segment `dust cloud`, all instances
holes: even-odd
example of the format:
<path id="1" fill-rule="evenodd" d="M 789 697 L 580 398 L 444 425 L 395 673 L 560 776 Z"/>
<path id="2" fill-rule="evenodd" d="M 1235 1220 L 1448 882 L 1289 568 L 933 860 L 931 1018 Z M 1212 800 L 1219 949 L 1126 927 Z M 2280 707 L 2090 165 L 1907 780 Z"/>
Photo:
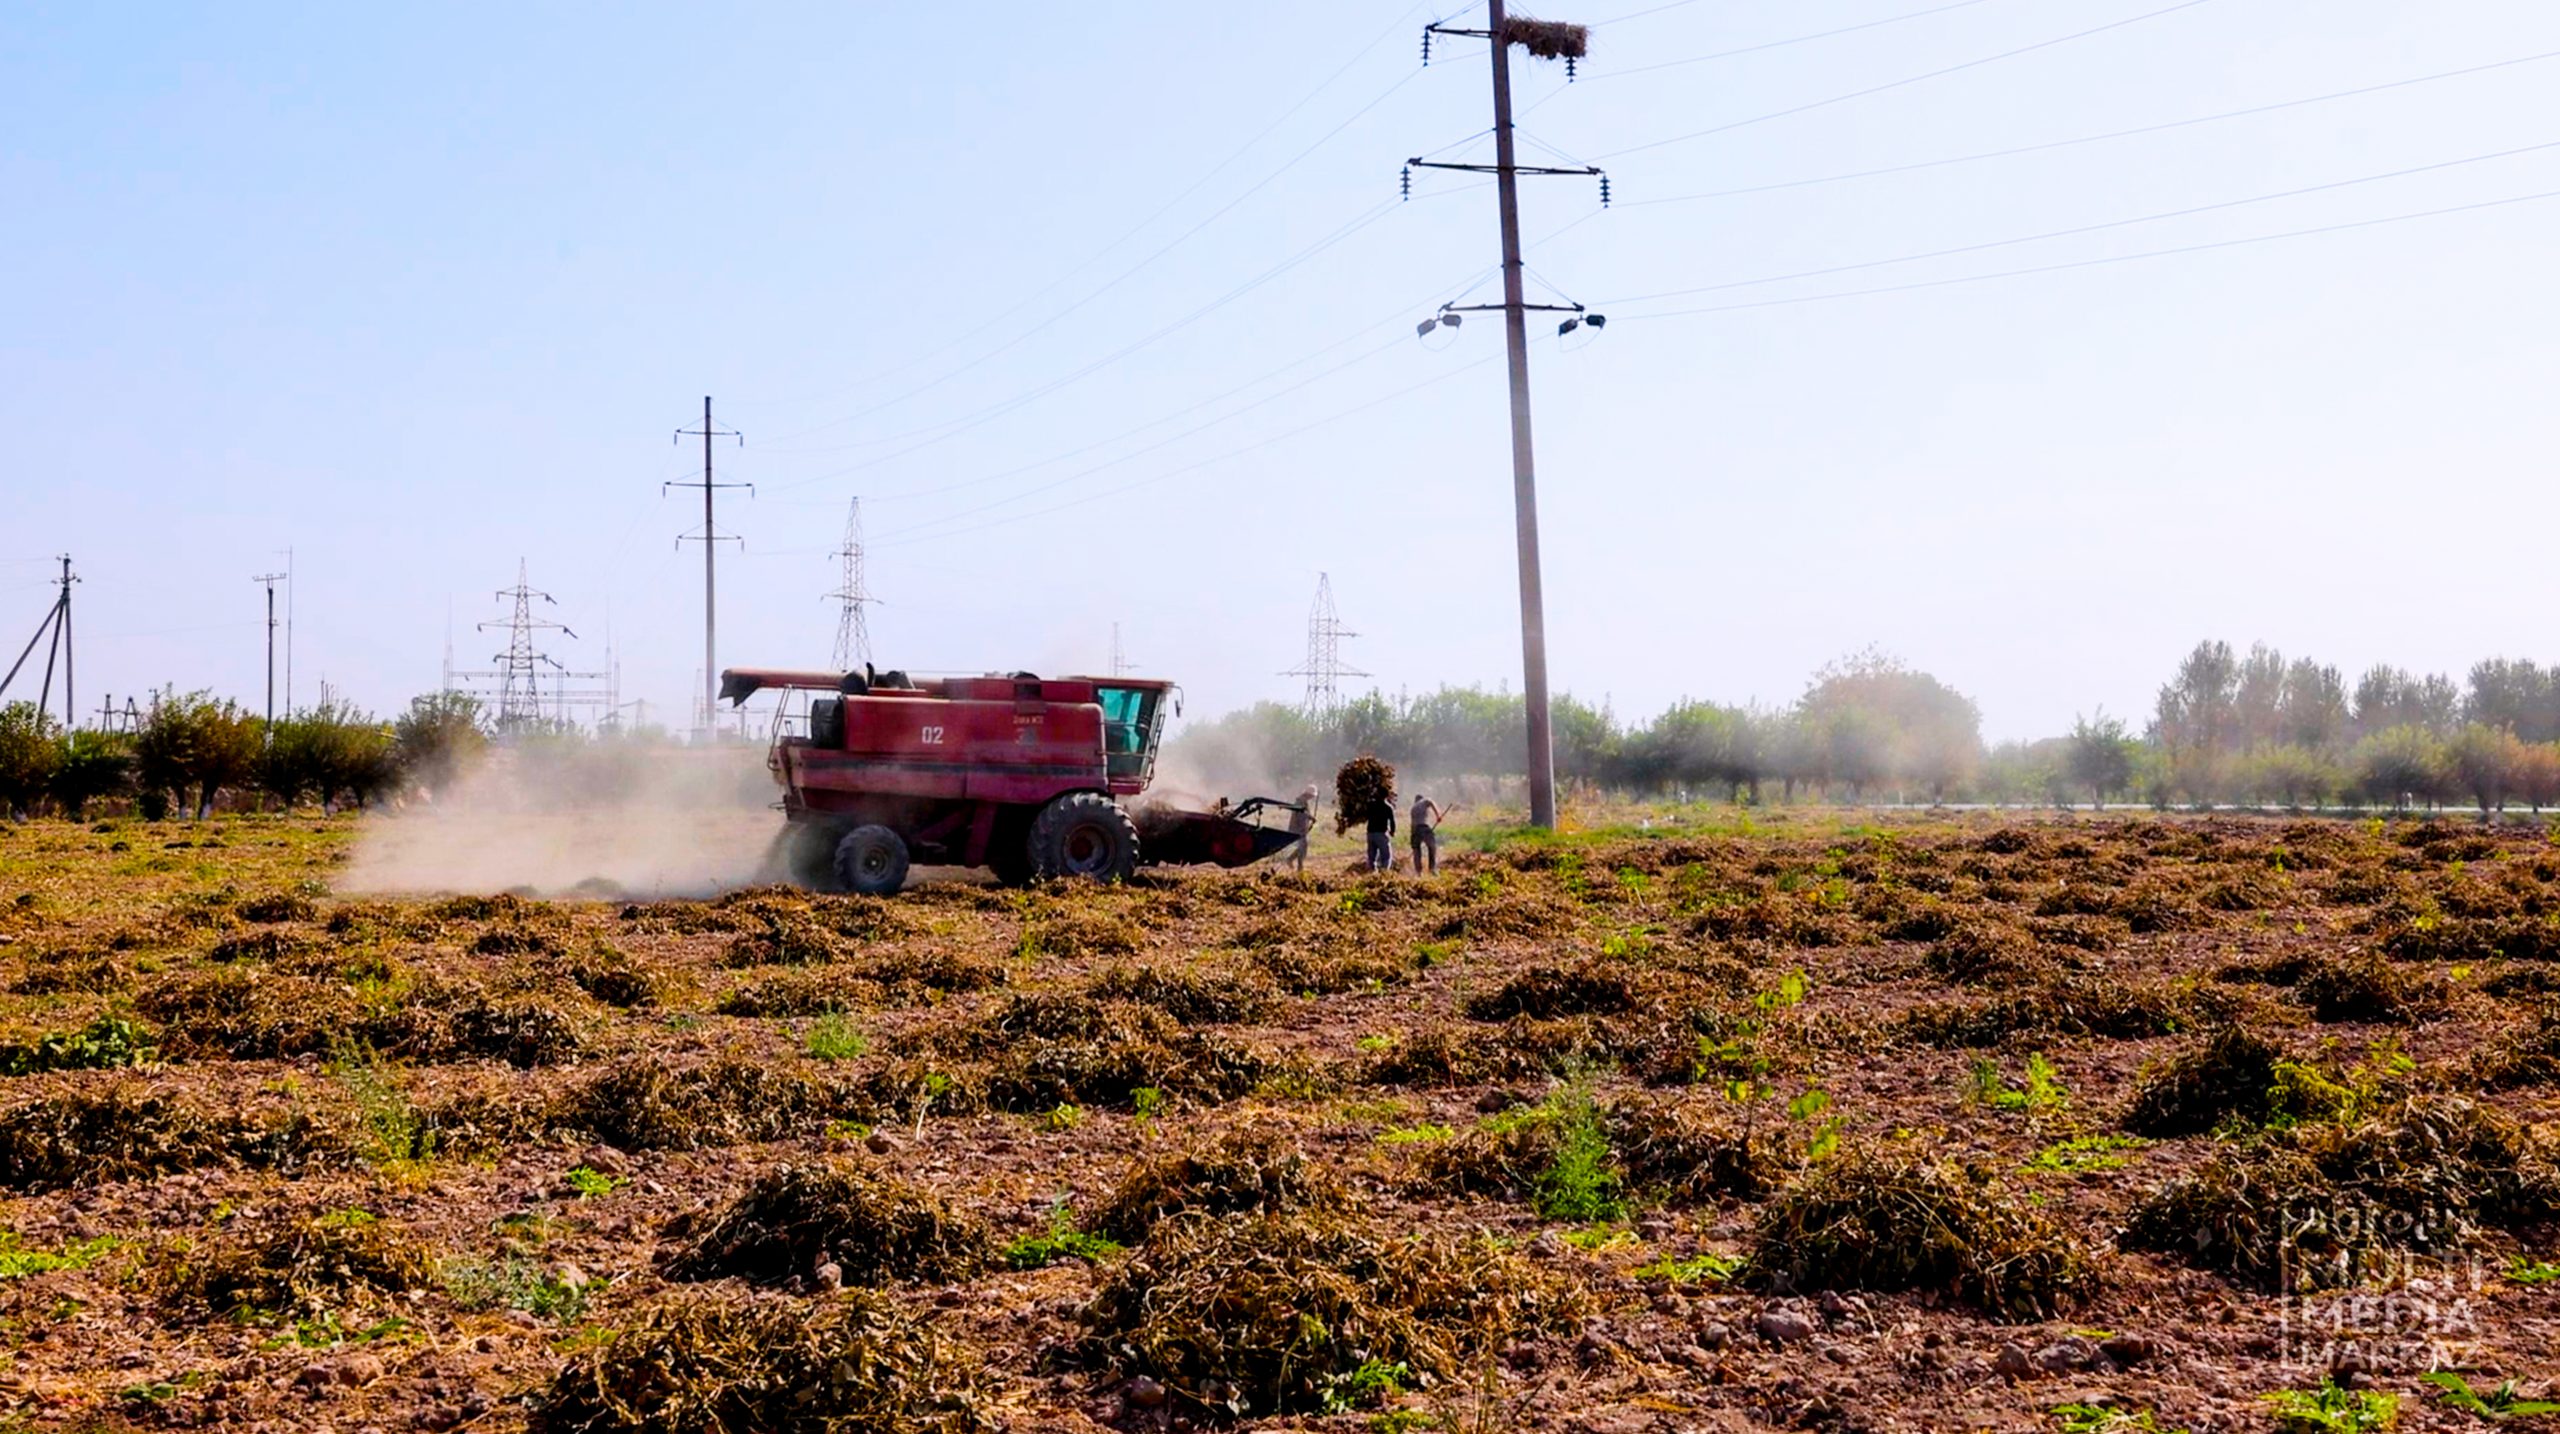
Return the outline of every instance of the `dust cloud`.
<path id="1" fill-rule="evenodd" d="M 364 821 L 350 860 L 334 884 L 344 894 L 517 893 L 547 897 L 666 898 L 707 896 L 769 878 L 767 854 L 782 825 L 762 744 L 680 745 L 610 742 L 540 742 L 491 751 L 460 777 Z"/>

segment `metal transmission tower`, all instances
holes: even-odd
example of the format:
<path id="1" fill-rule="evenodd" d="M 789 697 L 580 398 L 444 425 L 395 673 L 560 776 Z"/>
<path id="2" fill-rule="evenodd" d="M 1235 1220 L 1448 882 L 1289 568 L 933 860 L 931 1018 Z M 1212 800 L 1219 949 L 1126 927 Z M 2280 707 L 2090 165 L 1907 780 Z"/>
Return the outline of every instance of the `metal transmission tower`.
<path id="1" fill-rule="evenodd" d="M 701 429 L 676 431 L 675 440 L 698 435 L 703 442 L 703 474 L 699 482 L 662 484 L 662 491 L 675 486 L 700 487 L 703 497 L 704 523 L 699 534 L 682 534 L 677 541 L 699 541 L 704 545 L 705 578 L 704 687 L 697 729 L 707 735 L 713 726 L 717 700 L 715 555 L 717 543 L 725 539 L 715 530 L 714 501 L 717 489 L 745 487 L 752 493 L 752 484 L 715 482 L 712 454 L 716 436 L 733 436 L 743 446 L 743 434 L 715 427 L 712 416 L 712 398 L 705 396 Z M 725 541 L 743 541 L 732 536 Z"/>
<path id="2" fill-rule="evenodd" d="M 275 598 L 275 587 L 278 581 L 287 581 L 289 574 L 272 572 L 253 576 L 251 582 L 263 584 L 266 590 L 266 722 L 271 730 L 275 719 L 276 673 L 276 636 L 278 625 Z"/>
<path id="3" fill-rule="evenodd" d="M 53 672 L 58 659 L 62 669 L 65 693 L 63 710 L 66 728 L 77 728 L 78 720 L 73 692 L 72 616 L 71 603 L 73 585 L 81 580 L 71 572 L 71 557 L 60 556 L 61 572 L 55 583 L 60 591 L 25 648 L 4 677 L 0 675 L 0 693 L 5 693 L 40 641 L 47 643 L 47 664 L 37 704 L 39 712 L 49 707 Z"/>
<path id="4" fill-rule="evenodd" d="M 1488 0 L 1488 28 L 1476 30 L 1430 25 L 1425 30 L 1423 55 L 1427 65 L 1431 34 L 1486 38 L 1491 58 L 1494 165 L 1409 160 L 1404 180 L 1409 194 L 1411 168 L 1491 172 L 1496 178 L 1504 296 L 1501 305 L 1446 305 L 1418 326 L 1424 335 L 1444 323 L 1456 327 L 1462 313 L 1498 310 L 1504 315 L 1509 369 L 1509 395 L 1522 627 L 1528 775 L 1532 826 L 1553 828 L 1556 812 L 1525 325 L 1526 311 L 1560 312 L 1569 315 L 1558 328 L 1560 336 L 1586 324 L 1600 330 L 1607 321 L 1578 304 L 1529 304 L 1525 302 L 1516 180 L 1520 174 L 1598 177 L 1602 205 L 1609 203 L 1608 178 L 1595 167 L 1522 166 L 1516 163 L 1508 52 L 1517 44 L 1539 57 L 1566 59 L 1568 78 L 1588 47 L 1585 26 L 1507 16 L 1505 0 Z"/>
<path id="5" fill-rule="evenodd" d="M 557 606 L 551 594 L 530 588 L 524 562 L 520 559 L 518 584 L 494 594 L 512 605 L 508 619 L 477 624 L 477 630 L 504 629 L 509 635 L 507 650 L 493 657 L 496 667 L 485 671 L 452 673 L 447 681 L 484 696 L 495 686 L 496 724 L 501 732 L 517 732 L 541 722 L 548 701 L 553 719 L 569 722 L 573 710 L 610 709 L 615 699 L 611 672 L 576 671 L 536 647 L 536 632 L 555 631 L 572 640 L 578 635 L 564 624 L 534 616 L 533 601 Z M 547 670 L 553 687 L 547 693 L 542 682 Z"/>
<path id="6" fill-rule="evenodd" d="M 1115 621 L 1112 625 L 1112 637 L 1110 663 L 1110 674 L 1115 677 L 1126 676 L 1132 669 L 1122 642 L 1121 624 Z"/>
<path id="7" fill-rule="evenodd" d="M 848 672 L 867 667 L 872 657 L 865 608 L 875 601 L 867 591 L 859 497 L 850 500 L 842 546 L 833 555 L 842 561 L 840 588 L 824 596 L 841 604 L 834 650 L 835 669 Z"/>
<path id="8" fill-rule="evenodd" d="M 1343 664 L 1340 654 L 1340 641 L 1358 635 L 1345 627 L 1338 614 L 1330 587 L 1329 574 L 1320 573 L 1317 591 L 1309 613 L 1306 656 L 1301 666 L 1288 670 L 1280 675 L 1303 676 L 1307 682 L 1301 710 L 1313 717 L 1333 712 L 1340 705 L 1339 680 L 1345 677 L 1366 677 L 1372 674 Z"/>

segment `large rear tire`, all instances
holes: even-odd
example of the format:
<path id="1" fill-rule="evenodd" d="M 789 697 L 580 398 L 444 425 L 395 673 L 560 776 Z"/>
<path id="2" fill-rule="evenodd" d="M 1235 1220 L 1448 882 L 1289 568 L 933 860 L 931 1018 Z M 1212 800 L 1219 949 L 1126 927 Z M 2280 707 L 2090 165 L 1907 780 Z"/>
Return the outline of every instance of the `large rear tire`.
<path id="1" fill-rule="evenodd" d="M 1033 823 L 1027 849 L 1035 874 L 1043 880 L 1082 877 L 1109 882 L 1124 881 L 1134 875 L 1138 861 L 1140 838 L 1127 812 L 1103 794 L 1077 791 L 1060 797 L 1043 808 Z"/>
<path id="2" fill-rule="evenodd" d="M 842 889 L 861 895 L 890 896 L 901 890 L 909 870 L 910 858 L 906 844 L 894 831 L 880 825 L 863 825 L 845 834 L 834 851 L 835 876 Z"/>

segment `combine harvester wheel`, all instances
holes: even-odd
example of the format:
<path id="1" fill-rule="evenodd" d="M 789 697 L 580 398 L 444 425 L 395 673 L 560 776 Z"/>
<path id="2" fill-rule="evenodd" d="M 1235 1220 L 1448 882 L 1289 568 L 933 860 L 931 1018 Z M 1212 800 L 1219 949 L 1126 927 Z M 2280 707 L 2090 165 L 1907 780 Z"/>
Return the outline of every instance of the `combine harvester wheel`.
<path id="1" fill-rule="evenodd" d="M 889 896 L 902 890 L 911 859 L 905 842 L 893 831 L 881 825 L 863 825 L 847 833 L 836 847 L 834 858 L 835 874 L 842 888 L 860 895 Z"/>
<path id="2" fill-rule="evenodd" d="M 1140 856 L 1138 831 L 1127 812 L 1105 795 L 1092 792 L 1076 792 L 1060 796 L 1043 808 L 1033 823 L 1028 850 L 1035 874 L 1042 879 L 1084 877 L 1113 882 L 1126 880 L 1134 874 Z"/>

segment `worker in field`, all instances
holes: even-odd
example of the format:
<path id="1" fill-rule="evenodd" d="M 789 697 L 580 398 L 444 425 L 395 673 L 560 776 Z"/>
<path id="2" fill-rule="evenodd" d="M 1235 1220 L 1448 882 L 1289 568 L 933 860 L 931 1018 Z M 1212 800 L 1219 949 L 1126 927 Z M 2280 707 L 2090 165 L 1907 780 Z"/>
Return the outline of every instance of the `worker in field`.
<path id="1" fill-rule="evenodd" d="M 1444 815 L 1443 809 L 1426 795 L 1417 792 L 1413 799 L 1409 815 L 1409 834 L 1414 874 L 1437 874 L 1437 839 L 1436 830 Z"/>
<path id="2" fill-rule="evenodd" d="M 1397 819 L 1395 803 L 1391 792 L 1382 792 L 1373 801 L 1366 815 L 1367 833 L 1367 860 L 1370 871 L 1387 871 L 1393 866 L 1393 842 Z"/>
<path id="3" fill-rule="evenodd" d="M 1290 819 L 1289 829 L 1297 838 L 1293 858 L 1294 870 L 1303 874 L 1308 854 L 1319 789 L 1312 781 L 1302 789 L 1297 798 L 1297 810 Z"/>

